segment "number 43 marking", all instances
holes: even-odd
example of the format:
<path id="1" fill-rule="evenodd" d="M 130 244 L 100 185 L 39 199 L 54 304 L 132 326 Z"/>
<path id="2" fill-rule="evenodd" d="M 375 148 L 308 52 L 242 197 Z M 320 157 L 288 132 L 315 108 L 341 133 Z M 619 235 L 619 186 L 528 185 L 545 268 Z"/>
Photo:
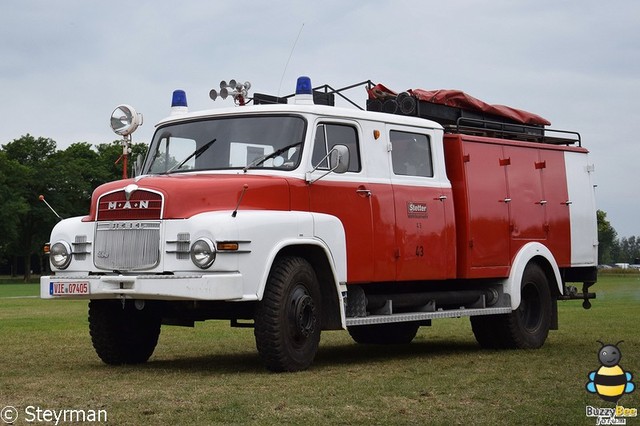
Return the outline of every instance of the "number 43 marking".
<path id="1" fill-rule="evenodd" d="M 416 252 L 415 252 L 417 257 L 423 257 L 424 255 L 424 247 L 422 245 L 418 245 L 417 247 L 416 245 Z"/>

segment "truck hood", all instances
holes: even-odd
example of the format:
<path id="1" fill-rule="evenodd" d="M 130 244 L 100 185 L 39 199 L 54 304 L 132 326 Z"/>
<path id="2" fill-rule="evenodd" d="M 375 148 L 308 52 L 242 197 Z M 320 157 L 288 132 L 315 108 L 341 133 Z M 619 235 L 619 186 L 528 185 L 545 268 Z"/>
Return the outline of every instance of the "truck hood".
<path id="1" fill-rule="evenodd" d="M 181 219 L 205 212 L 224 210 L 235 210 L 243 190 L 245 191 L 239 210 L 247 209 L 272 210 L 291 210 L 289 185 L 286 179 L 279 177 L 230 174 L 173 174 L 171 175 L 153 175 L 107 183 L 96 188 L 92 196 L 90 215 L 84 220 L 126 220 L 167 219 Z"/>

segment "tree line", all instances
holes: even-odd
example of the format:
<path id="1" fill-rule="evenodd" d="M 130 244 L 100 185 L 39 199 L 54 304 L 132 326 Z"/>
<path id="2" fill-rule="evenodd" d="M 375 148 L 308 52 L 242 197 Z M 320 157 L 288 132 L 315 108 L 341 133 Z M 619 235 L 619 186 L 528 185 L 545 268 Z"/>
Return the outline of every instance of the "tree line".
<path id="1" fill-rule="evenodd" d="M 617 263 L 640 264 L 640 236 L 635 236 L 618 238 L 617 233 L 614 228 L 609 222 L 606 217 L 606 212 L 598 210 L 597 214 L 598 224 L 598 231 L 599 249 L 598 256 L 599 264 L 612 264 Z"/>
<path id="2" fill-rule="evenodd" d="M 49 138 L 37 137 L 27 134 L 0 147 L 0 274 L 23 275 L 27 281 L 32 272 L 39 273 L 47 270 L 48 259 L 43 255 L 43 245 L 48 242 L 52 228 L 59 220 L 39 198 L 41 194 L 62 218 L 88 214 L 92 191 L 100 184 L 122 178 L 122 162 L 118 160 L 123 152 L 120 140 L 94 146 L 87 142 L 75 143 L 63 150 L 58 150 L 56 142 Z M 132 158 L 146 151 L 146 144 L 132 144 Z"/>
<path id="3" fill-rule="evenodd" d="M 43 245 L 49 241 L 50 232 L 58 219 L 38 197 L 42 194 L 62 218 L 88 214 L 92 191 L 103 183 L 119 179 L 122 175 L 122 162 L 118 161 L 122 153 L 120 140 L 94 146 L 87 142 L 75 143 L 63 150 L 58 150 L 54 140 L 27 134 L 0 147 L 0 274 L 23 275 L 27 281 L 32 272 L 39 273 L 47 271 L 47 260 L 43 253 Z M 637 263 L 640 256 L 640 236 L 618 238 L 617 233 L 606 217 L 606 212 L 598 210 L 597 214 L 599 246 L 599 264 L 626 263 Z M 132 144 L 131 159 L 146 151 L 146 144 Z"/>

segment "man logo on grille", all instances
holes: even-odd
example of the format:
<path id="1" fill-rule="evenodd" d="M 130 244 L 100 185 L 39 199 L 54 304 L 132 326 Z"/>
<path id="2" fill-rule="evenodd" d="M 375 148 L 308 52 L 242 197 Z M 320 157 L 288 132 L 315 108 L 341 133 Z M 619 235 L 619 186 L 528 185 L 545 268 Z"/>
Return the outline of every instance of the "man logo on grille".
<path id="1" fill-rule="evenodd" d="M 149 206 L 149 200 L 141 200 L 137 201 L 130 202 L 132 201 L 118 202 L 109 202 L 107 206 L 107 210 L 114 210 L 123 209 L 121 210 L 130 209 L 147 209 Z"/>

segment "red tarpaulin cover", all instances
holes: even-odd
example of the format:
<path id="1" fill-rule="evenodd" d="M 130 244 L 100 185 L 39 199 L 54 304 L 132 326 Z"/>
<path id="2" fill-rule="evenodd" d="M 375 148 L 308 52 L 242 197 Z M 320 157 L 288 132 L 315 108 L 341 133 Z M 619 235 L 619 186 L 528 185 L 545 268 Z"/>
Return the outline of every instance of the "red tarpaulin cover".
<path id="1" fill-rule="evenodd" d="M 457 90 L 435 90 L 429 91 L 421 89 L 410 89 L 407 92 L 419 100 L 458 108 L 464 110 L 484 113 L 505 118 L 521 124 L 538 125 L 551 125 L 549 121 L 538 115 L 525 111 L 502 105 L 494 105 L 488 104 L 461 91 Z M 379 99 L 383 100 L 387 98 L 396 96 L 398 94 L 381 84 L 377 84 L 372 88 L 368 90 L 369 99 Z"/>

